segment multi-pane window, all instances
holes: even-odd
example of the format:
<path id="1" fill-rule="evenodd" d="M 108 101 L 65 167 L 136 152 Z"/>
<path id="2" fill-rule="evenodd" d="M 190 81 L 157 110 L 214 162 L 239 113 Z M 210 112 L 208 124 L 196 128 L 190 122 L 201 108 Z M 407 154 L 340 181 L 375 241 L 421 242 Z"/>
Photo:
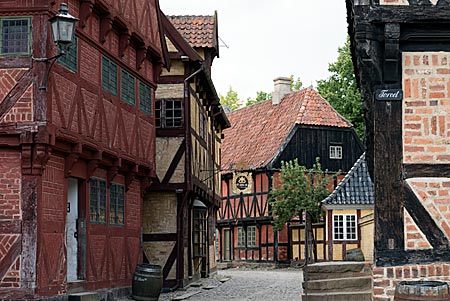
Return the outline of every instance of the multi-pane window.
<path id="1" fill-rule="evenodd" d="M 124 225 L 124 211 L 125 206 L 124 199 L 124 187 L 123 185 L 115 184 L 111 184 L 110 189 L 110 213 L 109 223 L 113 225 Z"/>
<path id="2" fill-rule="evenodd" d="M 78 55 L 78 39 L 74 36 L 73 42 L 70 46 L 66 52 L 66 54 L 58 58 L 58 62 L 60 63 L 69 69 L 75 72 L 77 71 Z"/>
<path id="3" fill-rule="evenodd" d="M 121 96 L 122 100 L 134 106 L 135 104 L 136 93 L 135 92 L 135 78 L 131 74 L 124 70 L 122 70 L 121 73 Z"/>
<path id="4" fill-rule="evenodd" d="M 247 246 L 250 247 L 256 247 L 256 226 L 251 226 L 247 227 Z"/>
<path id="5" fill-rule="evenodd" d="M 89 182 L 89 192 L 90 214 L 90 221 L 93 223 L 106 223 L 106 181 L 99 179 L 91 178 Z"/>
<path id="6" fill-rule="evenodd" d="M 0 46 L 1 55 L 30 55 L 31 27 L 31 18 L 0 18 L 1 40 L 1 48 Z"/>
<path id="7" fill-rule="evenodd" d="M 237 247 L 245 247 L 245 232 L 243 227 L 238 227 L 237 230 Z"/>
<path id="8" fill-rule="evenodd" d="M 334 240 L 357 240 L 357 232 L 356 215 L 333 215 L 333 234 Z"/>
<path id="9" fill-rule="evenodd" d="M 115 96 L 117 96 L 118 76 L 117 71 L 118 73 L 118 68 L 116 64 L 109 59 L 104 56 L 102 56 L 102 88 L 107 91 L 108 91 Z"/>
<path id="10" fill-rule="evenodd" d="M 207 227 L 206 222 L 206 210 L 198 209 L 194 209 L 193 232 L 193 243 L 194 257 L 205 257 L 207 252 L 206 247 L 206 238 L 207 233 L 206 232 Z"/>
<path id="11" fill-rule="evenodd" d="M 329 155 L 330 159 L 342 159 L 342 146 L 332 145 L 331 144 L 329 151 L 330 151 Z"/>
<path id="12" fill-rule="evenodd" d="M 139 86 L 139 96 L 140 110 L 143 112 L 148 115 L 152 115 L 152 92 L 151 88 L 147 85 L 141 82 Z"/>
<path id="13" fill-rule="evenodd" d="M 162 99 L 156 101 L 155 106 L 155 113 L 156 127 L 163 128 L 173 128 L 182 126 L 183 116 L 182 101 L 179 99 Z"/>

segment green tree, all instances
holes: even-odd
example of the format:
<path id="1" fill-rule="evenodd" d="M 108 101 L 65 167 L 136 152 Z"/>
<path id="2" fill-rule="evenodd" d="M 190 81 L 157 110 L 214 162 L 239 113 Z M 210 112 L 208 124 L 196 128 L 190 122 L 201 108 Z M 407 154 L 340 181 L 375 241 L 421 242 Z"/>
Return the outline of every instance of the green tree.
<path id="1" fill-rule="evenodd" d="M 319 203 L 331 193 L 326 187 L 331 180 L 331 176 L 327 175 L 327 171 L 322 171 L 319 159 L 318 157 L 315 163 L 311 169 L 307 169 L 306 167 L 299 164 L 297 159 L 287 162 L 281 162 L 281 171 L 274 187 L 269 196 L 269 202 L 272 207 L 272 213 L 274 217 L 274 226 L 275 230 L 281 230 L 287 222 L 296 216 L 300 216 L 304 210 L 309 212 L 313 222 L 319 220 L 322 214 Z"/>
<path id="2" fill-rule="evenodd" d="M 292 75 L 290 76 L 291 80 L 290 89 L 292 91 L 297 91 L 301 89 L 302 89 L 303 84 L 300 78 L 301 77 L 297 77 L 296 81 L 295 79 L 294 81 L 294 75 Z"/>
<path id="3" fill-rule="evenodd" d="M 221 105 L 225 105 L 229 107 L 231 110 L 235 110 L 240 107 L 241 100 L 240 100 L 237 92 L 233 90 L 231 86 L 230 85 L 229 90 L 225 96 L 219 94 Z"/>
<path id="4" fill-rule="evenodd" d="M 249 106 L 272 98 L 272 93 L 268 93 L 261 91 L 256 91 L 257 95 L 255 99 L 248 98 L 246 104 L 246 106 Z"/>
<path id="5" fill-rule="evenodd" d="M 330 77 L 324 80 L 319 80 L 317 83 L 317 88 L 319 93 L 323 97 L 342 115 L 353 124 L 356 131 L 361 139 L 363 139 L 365 134 L 362 102 L 360 93 L 356 83 L 350 49 L 350 42 L 349 37 L 343 47 L 338 48 L 338 57 L 336 62 L 330 64 L 328 69 L 331 73 Z"/>

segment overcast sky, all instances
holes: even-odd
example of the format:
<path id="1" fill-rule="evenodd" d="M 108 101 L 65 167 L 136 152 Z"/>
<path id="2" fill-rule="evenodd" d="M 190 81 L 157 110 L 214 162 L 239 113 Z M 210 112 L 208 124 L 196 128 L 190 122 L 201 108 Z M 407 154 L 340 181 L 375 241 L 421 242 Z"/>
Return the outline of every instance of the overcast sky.
<path id="1" fill-rule="evenodd" d="M 160 0 L 160 6 L 163 12 L 168 15 L 212 15 L 217 9 L 219 36 L 225 43 L 221 42 L 220 57 L 214 60 L 212 72 L 213 81 L 219 94 L 225 95 L 231 86 L 243 101 L 249 97 L 256 98 L 256 91 L 272 92 L 273 88 L 273 78 L 281 76 L 289 76 L 300 77 L 304 86 L 316 85 L 316 81 L 329 77 L 328 64 L 337 61 L 337 48 L 344 45 L 347 33 L 345 0 L 222 0 Z"/>

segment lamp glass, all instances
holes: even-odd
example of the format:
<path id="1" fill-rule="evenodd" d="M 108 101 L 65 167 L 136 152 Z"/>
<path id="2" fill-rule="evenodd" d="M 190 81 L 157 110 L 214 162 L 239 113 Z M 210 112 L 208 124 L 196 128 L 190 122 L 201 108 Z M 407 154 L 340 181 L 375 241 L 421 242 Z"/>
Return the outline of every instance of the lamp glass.
<path id="1" fill-rule="evenodd" d="M 75 28 L 75 23 L 79 20 L 68 13 L 67 5 L 63 3 L 59 9 L 59 13 L 50 20 L 54 40 L 56 44 L 61 45 L 72 43 L 73 39 L 73 36 Z"/>

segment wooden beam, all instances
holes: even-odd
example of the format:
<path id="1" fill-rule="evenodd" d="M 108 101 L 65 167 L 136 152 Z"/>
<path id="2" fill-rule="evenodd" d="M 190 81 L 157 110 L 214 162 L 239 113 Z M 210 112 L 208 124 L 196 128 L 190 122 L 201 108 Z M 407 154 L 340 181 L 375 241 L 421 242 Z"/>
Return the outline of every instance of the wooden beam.
<path id="1" fill-rule="evenodd" d="M 406 179 L 411 178 L 424 177 L 439 178 L 446 177 L 450 177 L 450 164 L 404 164 L 403 167 L 404 172 L 404 176 Z"/>

